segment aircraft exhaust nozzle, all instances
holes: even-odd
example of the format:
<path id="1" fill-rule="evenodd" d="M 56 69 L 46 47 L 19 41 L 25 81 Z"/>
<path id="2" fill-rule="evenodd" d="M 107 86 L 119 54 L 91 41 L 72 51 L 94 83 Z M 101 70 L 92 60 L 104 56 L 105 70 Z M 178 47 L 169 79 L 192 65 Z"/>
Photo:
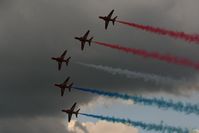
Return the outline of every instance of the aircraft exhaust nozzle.
<path id="1" fill-rule="evenodd" d="M 79 108 L 76 112 L 76 118 L 77 118 L 80 110 Z"/>

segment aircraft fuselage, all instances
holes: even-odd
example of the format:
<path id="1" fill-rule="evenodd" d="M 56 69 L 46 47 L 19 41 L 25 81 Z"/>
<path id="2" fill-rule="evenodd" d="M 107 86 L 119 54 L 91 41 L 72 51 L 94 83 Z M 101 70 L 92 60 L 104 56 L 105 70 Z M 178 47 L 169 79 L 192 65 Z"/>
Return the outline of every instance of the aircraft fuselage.
<path id="1" fill-rule="evenodd" d="M 88 42 L 89 40 L 85 38 L 81 37 L 76 37 L 74 38 L 82 42 Z"/>
<path id="2" fill-rule="evenodd" d="M 57 58 L 53 57 L 50 59 L 55 60 L 59 62 L 65 62 L 68 61 L 62 58 Z"/>
<path id="3" fill-rule="evenodd" d="M 69 88 L 69 89 L 73 86 L 71 86 L 73 83 L 72 84 L 68 86 L 67 84 L 53 84 L 56 86 L 62 89 Z"/>
<path id="4" fill-rule="evenodd" d="M 99 16 L 99 18 L 104 20 L 105 21 L 114 21 L 114 19 L 109 18 L 106 16 L 102 17 L 104 16 Z"/>
<path id="5" fill-rule="evenodd" d="M 76 114 L 76 112 L 71 110 L 63 110 L 61 111 L 69 114 Z"/>
<path id="6" fill-rule="evenodd" d="M 67 85 L 63 84 L 53 84 L 56 86 L 60 88 L 67 88 Z"/>

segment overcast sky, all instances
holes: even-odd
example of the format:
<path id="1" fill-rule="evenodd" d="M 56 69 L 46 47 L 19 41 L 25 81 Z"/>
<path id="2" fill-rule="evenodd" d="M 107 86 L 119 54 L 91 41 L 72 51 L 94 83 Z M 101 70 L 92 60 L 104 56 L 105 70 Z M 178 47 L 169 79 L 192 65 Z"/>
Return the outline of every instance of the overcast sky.
<path id="1" fill-rule="evenodd" d="M 1 62 L 0 71 L 0 133 L 40 133 L 44 132 L 53 133 L 78 132 L 67 127 L 67 123 L 63 120 L 67 117 L 59 111 L 63 108 L 70 107 L 73 102 L 78 102 L 78 105 L 87 105 L 96 100 L 96 96 L 75 91 L 68 93 L 61 99 L 59 90 L 52 85 L 55 83 L 62 83 L 67 76 L 71 76 L 71 79 L 76 86 L 107 89 L 112 91 L 125 92 L 153 97 L 161 94 L 166 97 L 171 97 L 178 101 L 181 98 L 197 104 L 198 99 L 193 97 L 198 95 L 198 71 L 191 68 L 167 63 L 151 59 L 147 59 L 92 44 L 91 48 L 86 46 L 83 52 L 80 49 L 80 43 L 73 37 L 83 35 L 89 28 L 91 36 L 95 36 L 93 40 L 120 44 L 127 47 L 138 48 L 151 51 L 157 51 L 164 54 L 170 54 L 191 59 L 197 61 L 199 47 L 198 44 L 190 43 L 168 37 L 150 33 L 122 25 L 117 23 L 114 27 L 111 24 L 106 32 L 104 29 L 104 22 L 98 19 L 98 16 L 108 14 L 112 9 L 116 9 L 114 15 L 117 15 L 119 20 L 124 20 L 137 23 L 192 33 L 199 33 L 199 1 L 191 0 L 121 0 L 86 0 L 82 1 L 78 0 L 0 0 L 0 58 Z M 141 79 L 130 79 L 117 75 L 113 75 L 97 70 L 89 68 L 76 64 L 78 62 L 102 65 L 131 70 L 143 73 L 149 73 L 177 79 L 185 79 L 186 83 L 174 86 L 157 85 L 152 82 L 145 82 Z M 69 67 L 63 66 L 61 72 L 57 71 L 57 65 L 50 57 L 60 55 L 66 48 L 68 51 L 67 55 L 72 57 Z M 140 132 L 134 128 L 124 132 L 132 131 Z M 99 132 L 88 129 L 91 132 L 98 133 Z M 185 84 L 191 84 L 189 88 Z M 119 104 L 117 108 L 122 108 Z M 103 108 L 100 114 L 103 114 Z M 95 125 L 100 125 L 100 122 Z"/>

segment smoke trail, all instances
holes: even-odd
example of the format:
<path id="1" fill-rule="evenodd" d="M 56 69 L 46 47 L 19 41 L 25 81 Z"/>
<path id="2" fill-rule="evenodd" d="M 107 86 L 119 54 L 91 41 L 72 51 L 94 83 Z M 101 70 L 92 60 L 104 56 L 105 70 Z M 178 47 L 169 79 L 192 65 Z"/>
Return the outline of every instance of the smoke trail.
<path id="1" fill-rule="evenodd" d="M 161 124 L 149 124 L 142 122 L 138 121 L 134 121 L 127 119 L 118 118 L 105 116 L 96 115 L 90 114 L 80 113 L 80 114 L 85 116 L 94 118 L 102 120 L 104 120 L 115 123 L 121 123 L 132 126 L 139 127 L 145 130 L 150 131 L 159 131 L 171 133 L 187 133 L 189 132 L 187 128 L 183 129 L 179 127 L 175 127 Z"/>
<path id="2" fill-rule="evenodd" d="M 182 32 L 173 31 L 165 29 L 157 28 L 158 27 L 147 26 L 139 24 L 126 22 L 124 21 L 119 21 L 119 20 L 116 22 L 123 24 L 136 28 L 147 31 L 163 35 L 167 35 L 171 37 L 182 39 L 186 41 L 191 42 L 199 43 L 199 35 L 197 34 L 189 34 Z"/>
<path id="3" fill-rule="evenodd" d="M 85 63 L 77 62 L 77 64 L 81 64 L 80 65 L 88 67 L 93 68 L 104 71 L 110 73 L 114 75 L 117 74 L 124 75 L 128 78 L 136 78 L 140 79 L 138 78 L 144 79 L 144 81 L 151 81 L 156 83 L 157 84 L 183 84 L 184 80 L 176 80 L 168 77 L 164 77 L 153 74 L 140 73 L 140 72 L 126 70 L 124 69 L 125 70 L 118 68 L 114 68 L 106 66 L 100 65 L 89 64 Z"/>
<path id="4" fill-rule="evenodd" d="M 129 53 L 136 55 L 142 56 L 144 57 L 156 59 L 170 63 L 172 63 L 180 65 L 192 67 L 196 69 L 199 69 L 199 63 L 196 63 L 191 60 L 184 58 L 177 57 L 169 55 L 161 55 L 160 53 L 156 52 L 149 52 L 144 50 L 133 48 L 129 48 L 121 46 L 114 44 L 110 44 L 101 42 L 93 41 L 93 43 L 107 47 L 123 51 Z"/>
<path id="5" fill-rule="evenodd" d="M 113 98 L 119 98 L 125 100 L 132 100 L 137 104 L 152 106 L 157 106 L 158 108 L 165 109 L 173 109 L 175 111 L 181 112 L 185 112 L 187 114 L 193 113 L 199 115 L 199 105 L 187 103 L 186 104 L 181 102 L 173 102 L 173 100 L 166 100 L 162 98 L 160 99 L 154 98 L 148 99 L 150 98 L 145 98 L 141 96 L 132 96 L 125 94 L 123 94 L 115 92 L 110 92 L 104 91 L 97 89 L 84 88 L 78 87 L 73 87 L 73 88 L 81 91 L 88 92 L 95 94 L 101 95 L 103 96 L 107 96 Z"/>

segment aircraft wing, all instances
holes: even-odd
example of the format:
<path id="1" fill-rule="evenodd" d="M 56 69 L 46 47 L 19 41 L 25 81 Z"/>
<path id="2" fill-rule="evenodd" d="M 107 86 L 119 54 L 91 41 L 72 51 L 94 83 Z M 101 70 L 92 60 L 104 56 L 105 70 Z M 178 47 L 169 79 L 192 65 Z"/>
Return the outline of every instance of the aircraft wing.
<path id="1" fill-rule="evenodd" d="M 67 50 L 66 50 L 62 53 L 61 58 L 64 58 L 67 52 Z"/>
<path id="2" fill-rule="evenodd" d="M 110 21 L 105 21 L 105 29 L 107 29 L 109 22 Z"/>
<path id="3" fill-rule="evenodd" d="M 81 50 L 85 49 L 84 48 L 85 42 L 81 42 Z"/>
<path id="4" fill-rule="evenodd" d="M 72 117 L 72 113 L 68 113 L 68 121 L 69 123 Z"/>
<path id="5" fill-rule="evenodd" d="M 62 62 L 58 62 L 58 70 L 61 70 Z"/>
<path id="6" fill-rule="evenodd" d="M 112 10 L 107 17 L 110 19 L 111 19 L 111 17 L 113 14 L 114 10 Z"/>
<path id="7" fill-rule="evenodd" d="M 90 31 L 88 30 L 85 34 L 83 38 L 86 39 L 87 39 L 88 35 Z"/>
<path id="8" fill-rule="evenodd" d="M 64 94 L 65 89 L 63 87 L 61 90 L 61 96 L 65 95 Z"/>
<path id="9" fill-rule="evenodd" d="M 74 111 L 76 104 L 77 103 L 74 103 L 70 110 L 73 111 Z"/>

